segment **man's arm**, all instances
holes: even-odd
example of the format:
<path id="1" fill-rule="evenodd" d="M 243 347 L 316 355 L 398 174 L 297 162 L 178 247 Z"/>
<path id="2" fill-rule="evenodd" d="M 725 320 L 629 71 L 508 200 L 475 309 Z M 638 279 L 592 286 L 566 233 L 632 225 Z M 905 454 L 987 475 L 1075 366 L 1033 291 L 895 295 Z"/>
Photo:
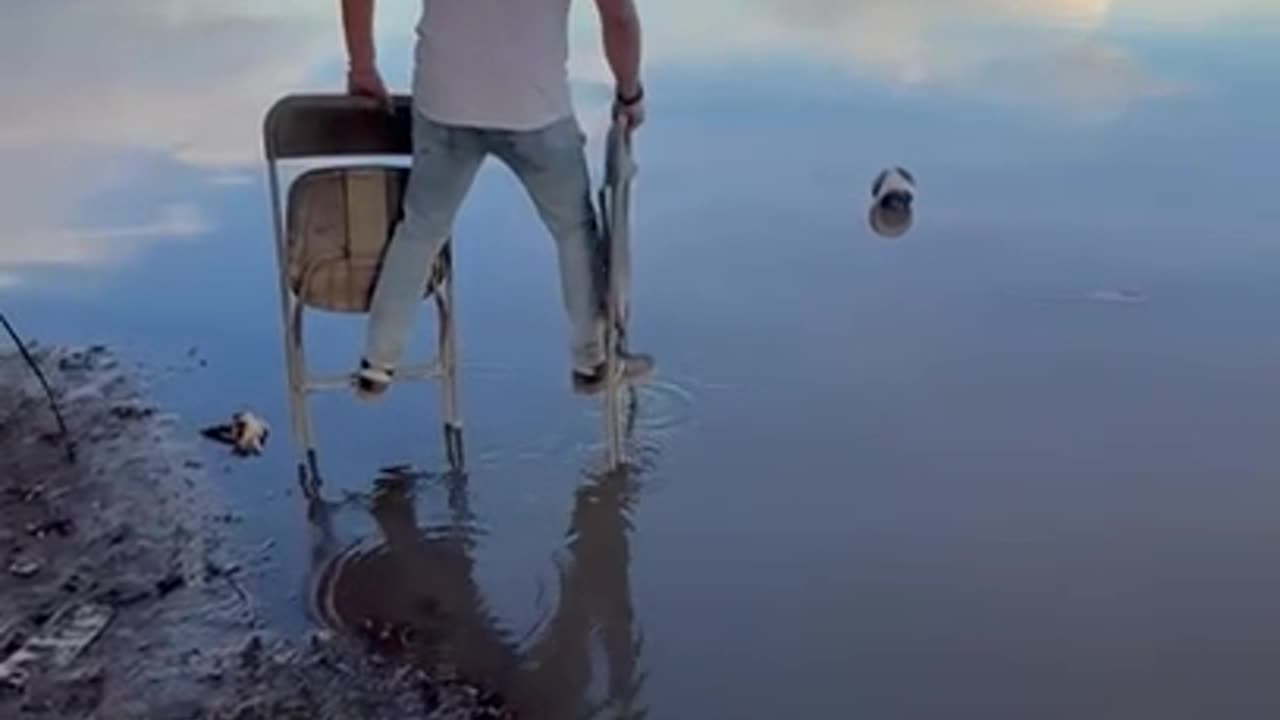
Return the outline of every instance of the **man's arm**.
<path id="1" fill-rule="evenodd" d="M 606 58 L 614 76 L 619 100 L 639 98 L 642 93 L 641 76 L 641 27 L 639 17 L 633 0 L 596 0 L 602 24 L 603 42 Z"/>
<path id="2" fill-rule="evenodd" d="M 376 56 L 373 33 L 374 29 L 373 23 L 375 4 L 375 0 L 342 0 L 341 4 L 343 28 L 350 70 L 365 70 L 376 69 Z"/>
<path id="3" fill-rule="evenodd" d="M 341 6 L 344 34 L 348 57 L 348 93 L 371 97 L 383 102 L 388 102 L 388 94 L 377 69 L 374 36 L 374 18 L 375 0 L 342 0 Z"/>

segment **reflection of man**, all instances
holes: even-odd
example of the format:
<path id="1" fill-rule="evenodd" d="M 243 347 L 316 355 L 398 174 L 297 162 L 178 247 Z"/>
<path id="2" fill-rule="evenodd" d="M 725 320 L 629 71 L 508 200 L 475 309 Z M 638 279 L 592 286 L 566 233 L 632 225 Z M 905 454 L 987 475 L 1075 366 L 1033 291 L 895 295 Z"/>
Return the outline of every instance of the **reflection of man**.
<path id="1" fill-rule="evenodd" d="M 603 246 L 591 200 L 590 180 L 583 150 L 584 138 L 573 111 L 567 73 L 569 0 L 426 0 L 419 25 L 414 76 L 414 157 L 401 220 L 393 235 L 373 298 L 365 351 L 358 377 L 358 391 L 367 396 L 380 394 L 390 383 L 434 259 L 483 160 L 492 153 L 510 167 L 519 178 L 557 244 L 562 297 L 571 328 L 574 389 L 595 393 L 603 384 Z M 615 116 L 634 129 L 644 121 L 644 94 L 640 79 L 640 26 L 633 0 L 595 0 L 602 20 L 604 49 L 616 82 Z M 348 91 L 385 102 L 389 98 L 376 66 L 372 27 L 375 0 L 343 0 L 343 21 L 349 57 Z M 639 382 L 653 370 L 650 357 L 627 354 L 620 365 L 626 379 Z"/>
<path id="2" fill-rule="evenodd" d="M 369 574 L 378 584 L 368 586 L 370 614 L 413 629 L 419 645 L 430 644 L 434 653 L 445 651 L 462 667 L 499 685 L 509 682 L 506 675 L 517 670 L 516 650 L 489 611 L 475 577 L 475 562 L 469 551 L 470 540 L 460 526 L 441 538 L 428 538 L 418 525 L 412 493 L 393 479 L 374 495 L 371 510 L 385 541 L 384 552 L 374 562 L 385 561 L 387 565 Z"/>
<path id="3" fill-rule="evenodd" d="M 535 706 L 553 709 L 556 717 L 580 717 L 591 677 L 590 642 L 593 637 L 600 640 L 608 673 L 606 688 L 609 719 L 618 720 L 642 717 L 643 711 L 635 707 L 641 679 L 636 670 L 639 648 L 629 582 L 630 550 L 628 537 L 634 482 L 625 470 L 597 478 L 578 489 L 569 535 L 567 563 L 561 569 L 559 603 L 536 644 L 527 651 L 528 673 L 522 677 L 524 696 L 536 698 Z"/>
<path id="4" fill-rule="evenodd" d="M 522 650 L 491 612 L 475 576 L 476 565 L 467 528 L 471 520 L 463 481 L 450 485 L 451 526 L 427 537 L 417 521 L 411 480 L 392 475 L 379 479 L 369 509 L 384 540 L 377 548 L 345 556 L 338 565 L 328 506 L 314 500 L 307 515 L 314 529 L 312 598 L 321 617 L 359 631 L 381 651 L 407 659 L 448 662 L 466 676 L 503 693 L 524 717 L 556 719 L 594 716 L 587 697 L 593 681 L 592 640 L 599 640 L 608 672 L 604 699 L 610 720 L 642 718 L 645 710 L 636 706 L 643 678 L 637 667 L 640 650 L 630 590 L 630 516 L 636 490 L 634 479 L 625 471 L 591 479 L 578 490 L 568 534 L 567 555 L 560 567 L 558 603 L 534 642 Z"/>

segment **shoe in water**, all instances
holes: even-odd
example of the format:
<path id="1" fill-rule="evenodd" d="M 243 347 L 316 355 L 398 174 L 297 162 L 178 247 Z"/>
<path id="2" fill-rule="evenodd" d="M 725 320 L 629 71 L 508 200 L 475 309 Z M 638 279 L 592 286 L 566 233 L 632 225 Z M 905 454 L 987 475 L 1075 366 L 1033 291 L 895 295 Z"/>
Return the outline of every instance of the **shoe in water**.
<path id="1" fill-rule="evenodd" d="M 655 362 L 651 355 L 623 353 L 618 358 L 621 381 L 626 384 L 640 384 L 648 380 L 653 374 Z M 580 394 L 595 394 L 605 389 L 605 364 L 601 363 L 590 370 L 575 369 L 572 374 L 574 390 Z"/>

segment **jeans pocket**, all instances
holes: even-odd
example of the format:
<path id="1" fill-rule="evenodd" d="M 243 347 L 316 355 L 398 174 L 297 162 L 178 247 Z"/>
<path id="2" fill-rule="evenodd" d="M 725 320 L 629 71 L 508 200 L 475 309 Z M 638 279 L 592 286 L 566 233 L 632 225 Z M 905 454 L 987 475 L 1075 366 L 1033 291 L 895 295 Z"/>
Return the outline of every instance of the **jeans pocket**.
<path id="1" fill-rule="evenodd" d="M 414 143 L 416 155 L 430 155 L 447 153 L 456 151 L 460 145 L 459 129 L 450 127 L 435 121 L 421 113 L 417 113 L 414 120 Z"/>
<path id="2" fill-rule="evenodd" d="M 545 145 L 552 148 L 562 150 L 576 150 L 585 147 L 587 137 L 575 115 L 570 115 L 556 121 L 539 132 Z"/>

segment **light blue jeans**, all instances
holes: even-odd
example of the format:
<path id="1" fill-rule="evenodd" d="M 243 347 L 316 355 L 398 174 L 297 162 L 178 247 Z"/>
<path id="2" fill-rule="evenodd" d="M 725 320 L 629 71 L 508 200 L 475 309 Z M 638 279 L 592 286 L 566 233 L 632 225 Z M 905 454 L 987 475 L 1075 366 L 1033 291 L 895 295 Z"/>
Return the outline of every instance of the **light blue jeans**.
<path id="1" fill-rule="evenodd" d="M 451 232 L 455 217 L 483 161 L 492 154 L 514 171 L 531 198 L 542 220 L 557 244 L 562 297 L 571 330 L 571 353 L 575 369 L 590 370 L 603 361 L 602 343 L 603 315 L 602 293 L 604 249 L 591 196 L 590 178 L 584 152 L 585 137 L 573 115 L 538 130 L 512 131 L 442 125 L 415 111 L 413 132 L 414 154 L 403 206 L 403 217 L 394 230 L 373 296 L 364 359 L 377 367 L 394 369 L 401 357 L 435 257 Z"/>

